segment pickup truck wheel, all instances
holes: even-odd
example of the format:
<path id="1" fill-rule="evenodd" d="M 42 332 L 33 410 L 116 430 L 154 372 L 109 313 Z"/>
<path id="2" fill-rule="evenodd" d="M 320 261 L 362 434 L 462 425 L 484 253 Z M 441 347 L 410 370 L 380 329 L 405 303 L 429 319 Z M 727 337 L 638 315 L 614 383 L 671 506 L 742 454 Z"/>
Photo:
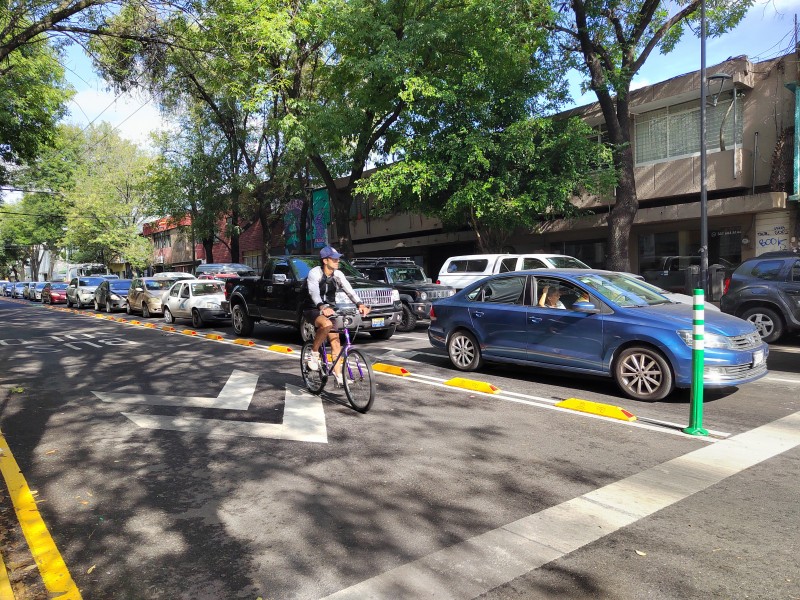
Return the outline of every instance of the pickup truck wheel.
<path id="1" fill-rule="evenodd" d="M 749 321 L 755 325 L 759 334 L 764 342 L 768 343 L 772 343 L 778 340 L 784 334 L 784 327 L 782 319 L 776 312 L 769 308 L 763 307 L 756 307 L 746 310 L 740 317 Z"/>
<path id="2" fill-rule="evenodd" d="M 386 340 L 391 338 L 395 332 L 397 326 L 394 326 L 387 329 L 378 331 L 374 331 L 370 332 L 371 337 L 375 339 Z"/>
<path id="3" fill-rule="evenodd" d="M 316 329 L 313 323 L 307 320 L 303 314 L 300 319 L 299 326 L 299 330 L 301 338 L 304 344 L 313 341 L 314 337 L 315 337 Z"/>
<path id="4" fill-rule="evenodd" d="M 252 333 L 254 326 L 254 320 L 249 316 L 244 308 L 241 304 L 236 304 L 232 310 L 232 322 L 235 333 L 241 336 L 248 336 Z"/>
<path id="5" fill-rule="evenodd" d="M 414 330 L 416 326 L 417 322 L 417 318 L 409 306 L 403 303 L 403 312 L 401 322 L 397 327 L 397 330 L 404 332 L 409 332 Z"/>

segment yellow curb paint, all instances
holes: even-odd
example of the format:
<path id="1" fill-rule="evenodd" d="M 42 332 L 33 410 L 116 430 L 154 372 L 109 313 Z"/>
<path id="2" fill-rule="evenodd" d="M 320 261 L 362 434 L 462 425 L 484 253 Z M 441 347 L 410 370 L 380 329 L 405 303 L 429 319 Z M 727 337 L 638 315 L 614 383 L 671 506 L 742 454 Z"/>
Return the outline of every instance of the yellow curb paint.
<path id="1" fill-rule="evenodd" d="M 277 345 L 273 344 L 268 347 L 268 350 L 273 350 L 271 351 L 286 353 L 291 353 L 295 351 L 290 347 L 281 345 Z"/>
<path id="2" fill-rule="evenodd" d="M 193 335 L 197 335 L 197 332 L 193 330 L 187 329 L 181 331 L 182 334 L 190 335 L 195 336 Z"/>
<path id="3" fill-rule="evenodd" d="M 554 406 L 578 411 L 595 414 L 606 417 L 626 421 L 633 421 L 638 420 L 636 416 L 621 407 L 605 404 L 574 398 L 568 398 L 556 404 Z"/>
<path id="4" fill-rule="evenodd" d="M 256 343 L 251 340 L 243 339 L 235 339 L 233 343 L 235 344 L 249 346 L 254 346 L 255 344 Z"/>
<path id="5" fill-rule="evenodd" d="M 1 555 L 0 558 L 0 600 L 16 600 L 13 592 L 5 565 Z"/>
<path id="6" fill-rule="evenodd" d="M 373 366 L 373 370 L 390 374 L 401 376 L 406 376 L 411 375 L 409 371 L 402 367 L 381 363 L 374 363 Z"/>
<path id="7" fill-rule="evenodd" d="M 489 394 L 495 394 L 500 392 L 500 389 L 488 383 L 464 378 L 454 378 L 444 382 L 444 385 L 456 387 Z"/>
<path id="8" fill-rule="evenodd" d="M 5 480 L 16 514 L 32 555 L 39 569 L 43 582 L 51 597 L 56 597 L 60 600 L 80 600 L 82 597 L 37 508 L 35 500 L 3 435 L 0 435 L 0 470 Z"/>
<path id="9" fill-rule="evenodd" d="M 205 335 L 205 338 L 218 341 L 224 339 L 224 337 L 218 334 L 210 334 L 210 333 Z"/>

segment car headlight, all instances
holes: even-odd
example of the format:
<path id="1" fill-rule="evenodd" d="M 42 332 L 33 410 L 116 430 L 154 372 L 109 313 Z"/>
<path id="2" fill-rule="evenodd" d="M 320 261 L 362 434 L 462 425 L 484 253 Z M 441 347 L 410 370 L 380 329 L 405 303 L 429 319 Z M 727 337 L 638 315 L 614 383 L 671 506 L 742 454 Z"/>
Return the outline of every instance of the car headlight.
<path id="1" fill-rule="evenodd" d="M 393 303 L 398 302 L 400 302 L 400 296 L 398 291 L 393 289 L 391 293 L 391 299 Z"/>
<path id="2" fill-rule="evenodd" d="M 219 310 L 221 307 L 220 303 L 216 302 L 206 302 L 204 307 L 210 309 L 215 310 Z"/>
<path id="3" fill-rule="evenodd" d="M 704 333 L 703 339 L 704 343 L 704 348 L 721 348 L 728 349 L 732 348 L 729 338 L 721 335 L 710 333 Z M 681 330 L 677 332 L 681 338 L 689 347 L 693 347 L 693 332 L 690 330 Z"/>
<path id="4" fill-rule="evenodd" d="M 419 292 L 418 291 L 420 301 L 426 301 L 427 299 L 427 293 L 423 291 Z"/>

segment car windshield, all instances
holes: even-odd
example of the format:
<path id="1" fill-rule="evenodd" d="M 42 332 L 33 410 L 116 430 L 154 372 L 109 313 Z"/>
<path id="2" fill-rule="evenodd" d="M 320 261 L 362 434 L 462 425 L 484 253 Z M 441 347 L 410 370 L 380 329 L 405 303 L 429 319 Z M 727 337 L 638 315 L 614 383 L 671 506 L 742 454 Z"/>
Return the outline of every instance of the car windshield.
<path id="1" fill-rule="evenodd" d="M 576 258 L 568 256 L 550 256 L 547 260 L 552 263 L 555 268 L 591 268 L 590 266 Z"/>
<path id="2" fill-rule="evenodd" d="M 38 290 L 42 290 L 47 284 L 46 282 L 36 283 L 36 289 Z"/>
<path id="3" fill-rule="evenodd" d="M 425 275 L 423 270 L 418 267 L 389 267 L 387 270 L 392 281 L 395 282 L 425 282 Z"/>
<path id="4" fill-rule="evenodd" d="M 51 290 L 62 290 L 67 288 L 68 286 L 69 285 L 65 282 L 63 283 L 55 283 L 51 284 Z"/>
<path id="5" fill-rule="evenodd" d="M 79 286 L 99 286 L 105 279 L 98 277 L 88 277 L 84 278 L 79 278 Z"/>
<path id="6" fill-rule="evenodd" d="M 203 274 L 210 274 L 233 273 L 243 277 L 246 276 L 253 276 L 258 274 L 252 268 L 247 265 L 234 263 L 204 267 L 202 266 L 197 268 L 196 272 L 198 275 Z"/>
<path id="7" fill-rule="evenodd" d="M 223 294 L 224 292 L 222 284 L 215 282 L 206 281 L 201 283 L 192 283 L 191 288 L 193 295 L 197 296 L 202 295 Z"/>
<path id="8" fill-rule="evenodd" d="M 289 259 L 294 268 L 300 280 L 306 279 L 309 271 L 314 267 L 320 265 L 320 260 L 316 257 L 311 256 L 309 257 L 293 257 Z M 361 273 L 352 267 L 349 263 L 342 259 L 339 264 L 339 268 L 347 277 L 362 277 Z"/>
<path id="9" fill-rule="evenodd" d="M 116 292 L 126 292 L 130 288 L 131 280 L 110 280 L 109 283 L 110 289 Z"/>
<path id="10" fill-rule="evenodd" d="M 144 281 L 146 289 L 151 290 L 164 290 L 169 289 L 176 280 L 174 279 L 160 278 L 162 279 L 149 279 Z"/>
<path id="11" fill-rule="evenodd" d="M 645 287 L 638 279 L 619 273 L 605 273 L 599 274 L 583 275 L 577 278 L 583 283 L 603 296 L 621 307 L 646 306 L 670 303 L 668 299 L 654 291 L 649 286 Z"/>

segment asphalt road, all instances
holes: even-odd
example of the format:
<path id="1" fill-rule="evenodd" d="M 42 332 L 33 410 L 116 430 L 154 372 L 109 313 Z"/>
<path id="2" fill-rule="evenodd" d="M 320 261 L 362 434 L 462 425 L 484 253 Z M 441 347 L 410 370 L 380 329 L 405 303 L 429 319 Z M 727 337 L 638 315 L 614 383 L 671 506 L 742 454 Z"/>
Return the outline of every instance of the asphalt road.
<path id="1" fill-rule="evenodd" d="M 800 478 L 800 344 L 796 340 L 771 348 L 768 377 L 749 385 L 706 394 L 703 425 L 713 433 L 704 439 L 680 433 L 689 419 L 689 394 L 683 391 L 660 403 L 640 403 L 623 398 L 611 381 L 495 366 L 468 376 L 501 389 L 493 395 L 442 385 L 459 374 L 443 354 L 429 346 L 424 328 L 383 342 L 359 335 L 357 344 L 375 360 L 407 368 L 409 377 L 379 374 L 376 404 L 366 416 L 350 410 L 340 389 L 324 392 L 321 402 L 302 391 L 295 331 L 256 325 L 254 348 L 235 344 L 232 329 L 202 330 L 195 336 L 160 329 L 95 317 L 93 311 L 68 312 L 0 298 L 0 429 L 36 499 L 37 507 L 83 598 L 178 599 L 373 597 L 488 598 L 800 598 L 800 506 L 797 501 Z M 632 423 L 553 408 L 555 401 L 572 397 L 619 406 L 639 417 Z M 294 348 L 293 353 L 266 350 L 271 343 Z"/>

